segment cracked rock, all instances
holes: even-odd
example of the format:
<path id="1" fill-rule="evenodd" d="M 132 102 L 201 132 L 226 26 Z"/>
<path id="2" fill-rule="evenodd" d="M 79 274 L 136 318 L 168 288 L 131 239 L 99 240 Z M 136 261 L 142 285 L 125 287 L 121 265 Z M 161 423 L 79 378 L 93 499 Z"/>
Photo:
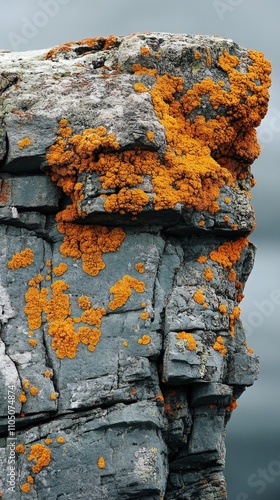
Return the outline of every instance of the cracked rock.
<path id="1" fill-rule="evenodd" d="M 68 43 L 49 50 L 0 54 L 1 71 L 0 82 L 0 271 L 0 459 L 6 464 L 0 479 L 0 491 L 5 499 L 74 500 L 88 498 L 94 500 L 216 500 L 227 497 L 224 475 L 226 428 L 240 394 L 258 378 L 258 358 L 248 346 L 241 318 L 241 304 L 245 284 L 254 263 L 255 248 L 247 239 L 255 224 L 250 192 L 254 182 L 251 165 L 260 152 L 255 130 L 267 111 L 270 66 L 262 54 L 239 47 L 234 41 L 215 36 L 156 33 L 140 33 L 122 37 L 94 38 Z M 18 469 L 14 480 L 12 465 Z"/>

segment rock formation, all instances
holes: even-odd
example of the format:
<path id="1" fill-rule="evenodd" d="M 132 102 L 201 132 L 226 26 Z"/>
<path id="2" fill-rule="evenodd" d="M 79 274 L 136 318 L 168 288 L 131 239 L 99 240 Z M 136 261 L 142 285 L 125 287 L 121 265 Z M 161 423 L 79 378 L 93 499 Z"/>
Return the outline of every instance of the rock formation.
<path id="1" fill-rule="evenodd" d="M 227 496 L 223 470 L 225 459 L 225 428 L 241 394 L 258 376 L 258 359 L 247 345 L 239 315 L 244 285 L 253 265 L 255 248 L 247 239 L 255 224 L 249 189 L 255 184 L 249 167 L 260 152 L 255 129 L 267 112 L 270 66 L 261 53 L 243 49 L 225 38 L 161 33 L 141 33 L 123 37 L 96 38 L 70 43 L 45 51 L 0 54 L 1 121 L 0 136 L 1 179 L 0 211 L 1 255 L 1 325 L 0 360 L 2 493 L 4 499 L 72 500 L 83 499 L 101 500 L 138 499 L 154 500 L 221 499 Z"/>

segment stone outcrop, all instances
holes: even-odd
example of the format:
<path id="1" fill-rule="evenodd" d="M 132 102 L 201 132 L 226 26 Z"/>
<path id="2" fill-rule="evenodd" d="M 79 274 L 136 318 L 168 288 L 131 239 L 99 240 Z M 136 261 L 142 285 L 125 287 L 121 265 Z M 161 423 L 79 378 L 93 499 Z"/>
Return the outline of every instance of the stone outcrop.
<path id="1" fill-rule="evenodd" d="M 142 33 L 123 37 L 95 38 L 71 43 L 46 51 L 0 54 L 1 122 L 0 134 L 1 184 L 0 204 L 1 262 L 0 300 L 2 309 L 1 320 L 0 361 L 2 490 L 4 499 L 73 500 L 81 499 L 204 500 L 227 498 L 223 469 L 225 461 L 225 427 L 245 387 L 252 385 L 258 374 L 258 359 L 247 345 L 239 311 L 244 286 L 253 265 L 255 248 L 247 239 L 255 224 L 249 189 L 255 184 L 249 167 L 260 152 L 255 131 L 267 111 L 270 66 L 261 53 L 243 49 L 231 40 L 221 38 L 160 33 Z"/>

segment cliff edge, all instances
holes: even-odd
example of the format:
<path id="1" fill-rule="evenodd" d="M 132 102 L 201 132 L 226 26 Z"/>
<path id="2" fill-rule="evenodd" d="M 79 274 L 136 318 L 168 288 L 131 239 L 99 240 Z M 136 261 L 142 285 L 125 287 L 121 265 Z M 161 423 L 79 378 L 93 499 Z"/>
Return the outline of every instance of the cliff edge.
<path id="1" fill-rule="evenodd" d="M 262 53 L 244 49 L 231 40 L 215 36 L 157 33 L 138 33 L 123 37 L 100 37 L 67 43 L 51 50 L 0 54 L 0 203 L 1 267 L 0 298 L 1 304 L 0 371 L 1 375 L 0 456 L 4 465 L 0 486 L 3 499 L 70 500 L 84 499 L 207 500 L 227 498 L 223 469 L 225 461 L 225 430 L 240 394 L 258 378 L 258 358 L 247 344 L 239 312 L 244 286 L 253 266 L 255 249 L 248 239 L 255 225 L 250 190 L 255 183 L 250 166 L 260 153 L 255 130 L 267 112 L 271 66 Z"/>

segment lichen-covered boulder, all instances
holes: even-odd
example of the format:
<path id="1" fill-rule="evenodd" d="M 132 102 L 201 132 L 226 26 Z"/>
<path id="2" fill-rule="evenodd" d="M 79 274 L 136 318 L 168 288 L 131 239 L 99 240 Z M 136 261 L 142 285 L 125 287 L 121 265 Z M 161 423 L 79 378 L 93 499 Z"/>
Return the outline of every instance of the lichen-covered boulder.
<path id="1" fill-rule="evenodd" d="M 254 383 L 258 373 L 258 359 L 247 344 L 239 312 L 244 286 L 253 265 L 255 248 L 247 239 L 255 224 L 249 189 L 255 184 L 250 167 L 260 151 L 255 130 L 267 111 L 270 67 L 263 54 L 242 48 L 232 41 L 217 37 L 142 32 L 125 37 L 94 38 L 66 44 L 49 50 L 20 53 L 1 53 L 0 149 L 1 317 L 0 362 L 1 379 L 0 453 L 8 468 L 0 482 L 5 499 L 91 499 L 208 500 L 226 498 L 226 487 L 223 475 L 225 427 L 244 389 Z"/>

